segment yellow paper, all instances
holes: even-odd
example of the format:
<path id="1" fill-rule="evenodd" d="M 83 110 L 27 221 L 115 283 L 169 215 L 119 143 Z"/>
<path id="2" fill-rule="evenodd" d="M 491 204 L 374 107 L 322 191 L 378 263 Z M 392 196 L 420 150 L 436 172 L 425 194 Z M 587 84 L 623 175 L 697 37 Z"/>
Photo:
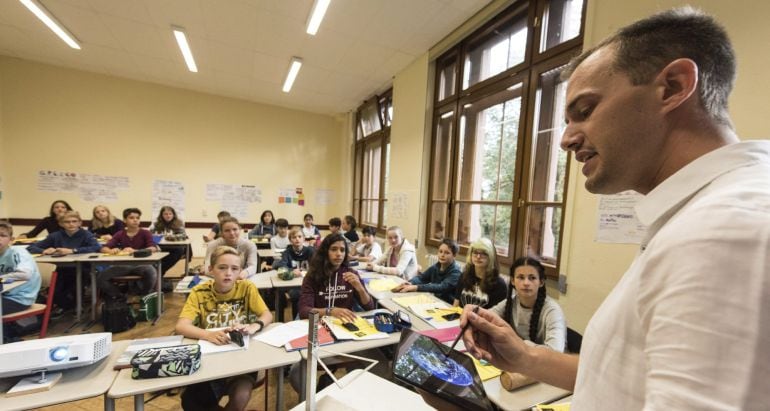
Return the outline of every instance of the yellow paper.
<path id="1" fill-rule="evenodd" d="M 357 328 L 358 326 L 358 331 L 350 331 L 343 327 L 343 321 L 335 317 L 332 317 L 332 323 L 337 326 L 339 326 L 338 330 L 342 331 L 351 335 L 352 336 L 360 338 L 364 338 L 371 335 L 378 334 L 379 332 L 373 324 L 371 324 L 365 319 L 357 316 L 355 321 L 353 323 Z"/>
<path id="2" fill-rule="evenodd" d="M 553 404 L 549 405 L 545 404 L 538 404 L 537 406 L 537 410 L 550 411 L 569 411 L 570 409 L 571 402 L 565 402 L 567 403 Z"/>
<path id="3" fill-rule="evenodd" d="M 408 307 L 410 310 L 423 319 L 439 322 L 447 322 L 448 320 L 442 316 L 454 313 L 462 314 L 462 308 L 458 307 L 449 306 L 444 303 L 437 303 L 433 302 L 426 304 L 414 304 Z"/>
<path id="4" fill-rule="evenodd" d="M 369 288 L 374 291 L 389 291 L 398 286 L 400 284 L 393 279 L 385 278 L 378 279 L 371 279 L 368 283 Z"/>
<path id="5" fill-rule="evenodd" d="M 491 364 L 483 365 L 482 366 L 481 362 L 471 355 L 467 354 L 472 359 L 476 369 L 482 381 L 486 381 L 490 379 L 495 378 L 501 375 L 502 371 Z"/>
<path id="6" fill-rule="evenodd" d="M 413 305 L 421 304 L 425 304 L 436 303 L 440 301 L 431 294 L 415 294 L 417 295 L 412 295 L 393 297 L 392 300 L 398 304 L 404 307 L 408 308 Z"/>

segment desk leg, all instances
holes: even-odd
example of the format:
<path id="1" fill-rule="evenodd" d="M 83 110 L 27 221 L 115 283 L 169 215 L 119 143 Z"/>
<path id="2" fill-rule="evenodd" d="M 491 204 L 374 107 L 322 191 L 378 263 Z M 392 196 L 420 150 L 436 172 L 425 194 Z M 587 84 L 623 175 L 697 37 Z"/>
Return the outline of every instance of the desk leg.
<path id="1" fill-rule="evenodd" d="M 115 409 L 115 400 L 107 395 L 105 392 L 104 397 L 104 411 L 114 411 Z"/>
<path id="2" fill-rule="evenodd" d="M 158 259 L 157 266 L 157 276 L 158 274 L 157 283 L 157 291 L 158 295 L 157 302 L 157 318 L 160 318 L 162 311 L 162 302 L 161 304 L 162 296 L 162 290 L 161 286 L 162 282 L 162 277 L 161 273 L 162 273 L 161 261 Z"/>
<path id="3" fill-rule="evenodd" d="M 95 265 L 92 264 L 90 271 L 91 285 L 91 319 L 92 323 L 96 321 L 96 313 L 97 291 L 97 285 L 96 287 L 97 275 Z"/>
<path id="4" fill-rule="evenodd" d="M 281 289 L 279 288 L 274 288 L 272 289 L 275 295 L 275 305 L 277 322 L 281 323 L 284 321 L 283 308 L 281 303 L 282 299 L 280 298 L 281 296 Z"/>
<path id="5" fill-rule="evenodd" d="M 143 411 L 144 409 L 144 394 L 138 394 L 134 396 L 134 410 L 137 411 Z"/>
<path id="6" fill-rule="evenodd" d="M 276 369 L 278 373 L 276 392 L 276 411 L 283 411 L 284 407 L 283 393 L 284 385 L 284 367 L 279 367 Z"/>
<path id="7" fill-rule="evenodd" d="M 307 367 L 308 361 L 304 359 L 300 359 L 300 373 L 301 377 L 300 381 L 300 391 L 298 394 L 298 401 L 301 403 L 306 400 L 305 396 L 306 386 L 308 382 L 306 381 Z"/>
<path id="8" fill-rule="evenodd" d="M 189 245 L 185 244 L 185 262 L 184 267 L 185 265 L 184 272 L 184 276 L 187 276 L 189 271 L 189 265 L 190 255 L 191 245 Z"/>
<path id="9" fill-rule="evenodd" d="M 81 279 L 82 271 L 82 267 L 80 263 L 76 263 L 76 322 L 79 322 L 81 320 L 82 310 L 82 277 Z M 92 282 L 92 289 L 95 285 Z"/>

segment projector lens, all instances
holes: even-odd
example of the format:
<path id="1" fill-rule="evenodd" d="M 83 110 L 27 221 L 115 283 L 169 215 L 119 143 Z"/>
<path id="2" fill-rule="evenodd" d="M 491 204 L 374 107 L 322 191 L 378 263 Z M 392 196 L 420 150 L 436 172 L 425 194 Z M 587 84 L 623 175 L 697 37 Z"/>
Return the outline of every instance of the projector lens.
<path id="1" fill-rule="evenodd" d="M 57 347 L 50 350 L 50 357 L 52 361 L 58 362 L 63 360 L 67 358 L 68 352 L 68 351 L 67 347 Z"/>

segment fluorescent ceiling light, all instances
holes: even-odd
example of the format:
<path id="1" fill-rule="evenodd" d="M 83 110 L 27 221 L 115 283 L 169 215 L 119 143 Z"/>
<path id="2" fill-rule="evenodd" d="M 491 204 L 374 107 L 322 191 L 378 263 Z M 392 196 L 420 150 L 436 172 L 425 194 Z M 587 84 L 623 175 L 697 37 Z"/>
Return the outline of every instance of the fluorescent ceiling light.
<path id="1" fill-rule="evenodd" d="M 39 19 L 71 48 L 80 50 L 81 48 L 74 36 L 60 23 L 40 4 L 35 0 L 19 0 L 26 7 Z"/>
<path id="2" fill-rule="evenodd" d="M 302 65 L 302 60 L 297 57 L 292 57 L 290 66 L 282 90 L 287 93 L 290 91 L 300 69 Z"/>
<path id="3" fill-rule="evenodd" d="M 315 0 L 313 8 L 307 24 L 307 28 L 306 32 L 311 35 L 315 35 L 317 32 L 329 5 L 331 0 Z"/>
<path id="4" fill-rule="evenodd" d="M 171 26 L 175 37 L 184 59 L 189 71 L 194 72 L 198 72 L 197 67 L 190 48 L 183 28 L 175 26 Z"/>

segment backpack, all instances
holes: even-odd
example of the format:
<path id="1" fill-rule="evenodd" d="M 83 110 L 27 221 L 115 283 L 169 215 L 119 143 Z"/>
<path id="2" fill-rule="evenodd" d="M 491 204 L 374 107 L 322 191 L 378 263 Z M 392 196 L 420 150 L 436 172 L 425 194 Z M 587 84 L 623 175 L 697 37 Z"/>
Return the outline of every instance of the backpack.
<path id="1" fill-rule="evenodd" d="M 125 331 L 134 327 L 136 324 L 135 316 L 132 308 L 127 304 L 127 300 L 123 297 L 118 299 L 107 299 L 104 304 L 102 310 L 102 321 L 105 332 L 109 332 L 116 333 Z"/>

